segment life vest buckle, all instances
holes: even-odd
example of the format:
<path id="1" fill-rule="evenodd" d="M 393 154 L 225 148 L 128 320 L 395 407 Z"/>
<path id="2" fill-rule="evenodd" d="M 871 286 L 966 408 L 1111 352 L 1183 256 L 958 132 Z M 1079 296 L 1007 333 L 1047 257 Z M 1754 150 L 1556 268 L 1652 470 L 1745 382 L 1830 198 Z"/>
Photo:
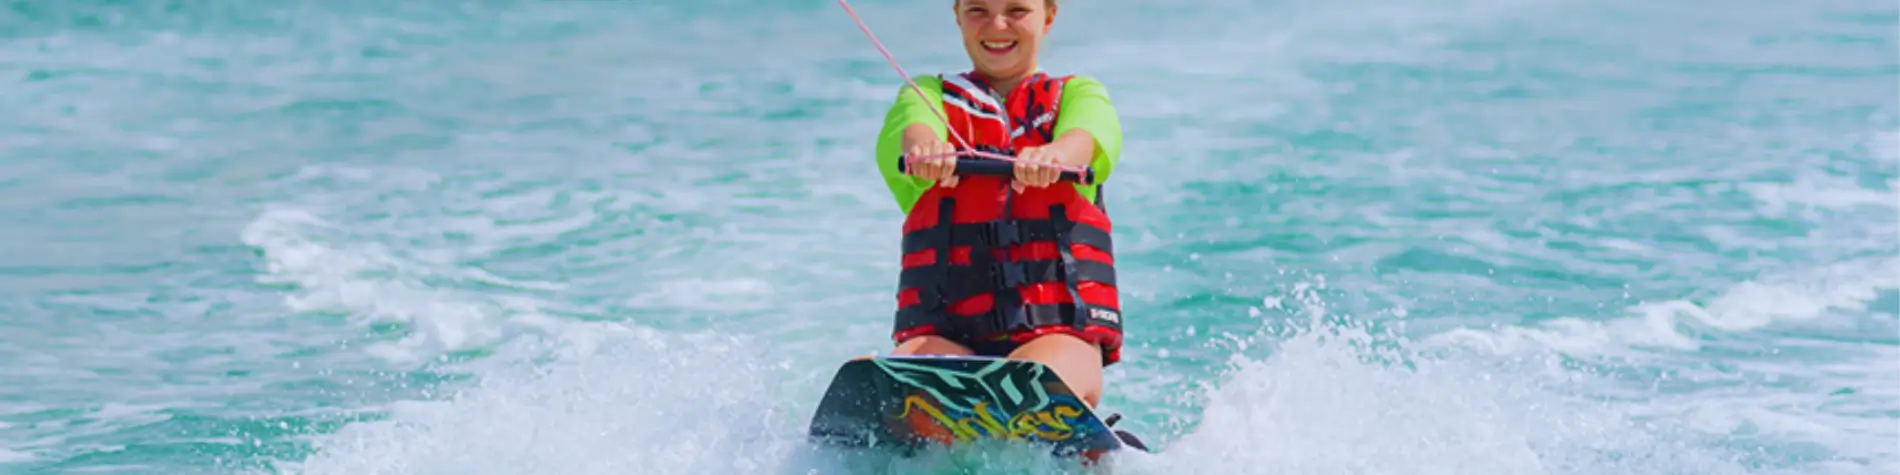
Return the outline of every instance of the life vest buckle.
<path id="1" fill-rule="evenodd" d="M 1003 260 L 997 260 L 992 267 L 992 273 L 996 287 L 995 291 L 1012 293 L 1017 291 L 1019 287 L 1027 282 L 1026 272 L 1020 263 Z"/>
<path id="2" fill-rule="evenodd" d="M 996 332 L 1009 332 L 1029 330 L 1033 328 L 1028 311 L 1024 306 L 1019 305 L 998 306 L 991 313 L 994 319 L 992 323 Z"/>
<path id="3" fill-rule="evenodd" d="M 1022 241 L 1021 229 L 1015 220 L 1003 219 L 988 224 L 988 242 L 991 246 L 1005 248 L 1016 245 Z"/>

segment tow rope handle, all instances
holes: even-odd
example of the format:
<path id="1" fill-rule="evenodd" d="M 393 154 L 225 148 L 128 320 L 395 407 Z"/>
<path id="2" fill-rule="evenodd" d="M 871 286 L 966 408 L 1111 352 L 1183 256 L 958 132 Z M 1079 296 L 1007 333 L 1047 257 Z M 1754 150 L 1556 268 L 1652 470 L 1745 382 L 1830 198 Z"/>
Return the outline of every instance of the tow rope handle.
<path id="1" fill-rule="evenodd" d="M 983 175 L 1008 177 L 1014 175 L 1014 162 L 997 159 L 979 158 L 958 158 L 953 172 L 959 176 Z M 1081 172 L 1063 170 L 1060 174 L 1060 181 L 1089 185 L 1094 183 L 1095 176 L 1092 166 L 1083 168 Z M 907 173 L 907 157 L 899 155 L 897 162 L 897 168 L 900 173 Z"/>

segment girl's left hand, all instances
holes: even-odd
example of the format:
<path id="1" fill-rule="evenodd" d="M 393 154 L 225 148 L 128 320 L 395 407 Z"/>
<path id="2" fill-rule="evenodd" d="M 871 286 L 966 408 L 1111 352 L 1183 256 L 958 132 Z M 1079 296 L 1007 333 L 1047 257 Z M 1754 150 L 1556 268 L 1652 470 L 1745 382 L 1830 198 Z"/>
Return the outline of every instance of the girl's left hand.
<path id="1" fill-rule="evenodd" d="M 1021 192 L 1030 187 L 1039 188 L 1055 183 L 1060 177 L 1061 170 L 1058 151 L 1053 148 L 1036 146 L 1021 149 L 1016 156 L 1017 160 L 1014 169 L 1014 180 L 1012 185 L 1016 192 Z"/>

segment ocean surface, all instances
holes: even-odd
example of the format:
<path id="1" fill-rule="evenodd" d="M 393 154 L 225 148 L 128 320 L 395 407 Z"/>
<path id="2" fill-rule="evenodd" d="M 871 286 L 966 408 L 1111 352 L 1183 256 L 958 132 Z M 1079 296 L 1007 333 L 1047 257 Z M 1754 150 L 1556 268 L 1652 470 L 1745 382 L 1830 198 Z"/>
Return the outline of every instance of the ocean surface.
<path id="1" fill-rule="evenodd" d="M 932 453 L 916 459 L 845 459 L 805 444 L 802 432 L 830 375 L 845 358 L 888 350 L 901 218 L 872 161 L 875 132 L 903 82 L 836 2 L 817 0 L 732 1 L 7 0 L 0 9 L 0 473 L 397 474 L 1053 473 L 1080 469 L 1021 452 Z M 1163 452 L 1115 458 L 1116 474 L 1900 474 L 1900 6 L 1889 0 L 1687 0 L 1159 1 L 1069 0 L 1055 21 L 1043 67 L 1103 80 L 1122 116 L 1126 148 L 1107 189 L 1129 331 L 1124 363 L 1110 367 L 1104 410 Z M 967 70 L 947 2 L 861 0 L 852 5 L 912 75 Z"/>

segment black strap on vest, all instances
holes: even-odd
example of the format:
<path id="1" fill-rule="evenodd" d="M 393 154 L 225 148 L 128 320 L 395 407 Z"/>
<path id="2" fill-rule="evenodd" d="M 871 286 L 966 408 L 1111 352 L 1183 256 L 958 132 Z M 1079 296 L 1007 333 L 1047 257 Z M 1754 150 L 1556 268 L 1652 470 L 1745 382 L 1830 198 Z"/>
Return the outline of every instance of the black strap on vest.
<path id="1" fill-rule="evenodd" d="M 1052 221 L 1013 221 L 1006 220 L 981 223 L 949 224 L 941 222 L 935 227 L 906 234 L 902 239 L 902 252 L 907 254 L 929 249 L 940 249 L 950 246 L 1006 246 L 1026 242 L 1056 240 L 1058 235 L 1056 224 Z M 1113 250 L 1112 240 L 1108 232 L 1091 224 L 1070 221 L 1069 238 L 1072 242 L 1091 246 L 1111 254 Z"/>
<path id="2" fill-rule="evenodd" d="M 1070 325 L 1079 330 L 1091 323 L 1119 327 L 1119 321 L 1090 320 L 1092 311 L 1118 312 L 1089 305 L 1080 297 L 1077 284 L 1085 279 L 1115 285 L 1114 266 L 1093 260 L 1076 260 L 1070 246 L 1078 242 L 1112 253 L 1112 242 L 1108 232 L 1096 226 L 1069 220 L 1064 205 L 1051 206 L 1049 220 L 1021 221 L 1006 218 L 984 223 L 953 224 L 954 200 L 942 198 L 938 209 L 939 217 L 936 227 L 907 234 L 903 240 L 903 252 L 907 254 L 933 248 L 937 257 L 932 265 L 904 269 L 900 274 L 900 288 L 917 288 L 919 304 L 900 308 L 895 316 L 898 331 L 925 324 L 934 325 L 938 334 L 967 341 L 1009 331 L 1022 330 L 1049 325 Z M 1061 281 L 1073 303 L 1022 305 L 1019 285 Z M 1011 246 L 1028 242 L 1054 242 L 1059 254 L 1055 259 L 1011 262 L 1007 255 L 996 256 Z M 995 299 L 990 311 L 980 315 L 959 316 L 948 313 L 948 304 L 987 293 Z M 969 245 L 970 257 L 968 266 L 950 265 L 952 248 Z"/>
<path id="3" fill-rule="evenodd" d="M 1069 221 L 1066 215 L 1065 208 L 1061 205 L 1052 205 L 1049 209 L 1050 219 L 1058 231 L 1056 235 L 1056 246 L 1060 257 L 1062 280 L 1073 302 L 1080 304 L 1084 302 L 1077 289 L 1077 276 L 1076 261 L 1070 248 L 1070 233 L 1060 232 L 1074 228 L 1073 222 Z M 1088 320 L 1088 315 L 1082 310 L 1081 306 L 1077 306 L 1070 321 L 1078 331 L 1083 330 Z"/>
<path id="4" fill-rule="evenodd" d="M 1096 194 L 1094 203 L 1099 210 L 1105 214 L 1109 211 L 1108 210 L 1105 204 L 1105 185 L 1101 184 L 1096 184 Z"/>

